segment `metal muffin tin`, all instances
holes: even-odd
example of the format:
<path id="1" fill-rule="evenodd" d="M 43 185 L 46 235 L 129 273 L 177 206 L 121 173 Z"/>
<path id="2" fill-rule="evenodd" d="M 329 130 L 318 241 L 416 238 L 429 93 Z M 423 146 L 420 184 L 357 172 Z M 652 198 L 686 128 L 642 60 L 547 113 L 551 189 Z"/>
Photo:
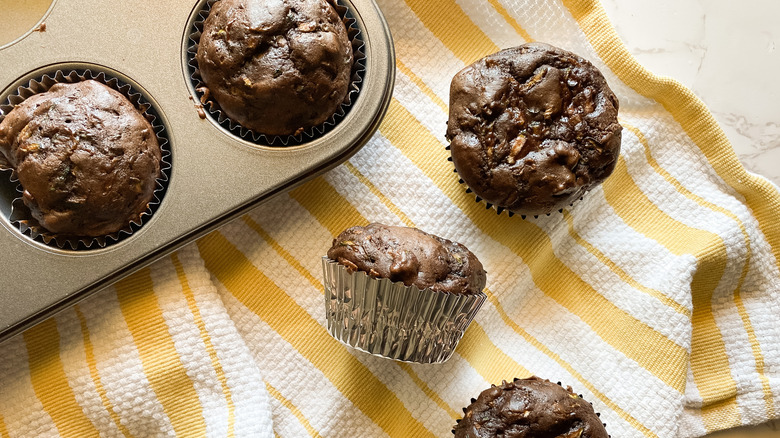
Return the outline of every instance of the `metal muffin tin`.
<path id="1" fill-rule="evenodd" d="M 56 70 L 90 69 L 111 74 L 140 92 L 157 109 L 170 141 L 172 164 L 167 191 L 157 211 L 131 236 L 104 248 L 73 251 L 61 249 L 31 239 L 10 222 L 10 200 L 18 195 L 7 189 L 0 190 L 0 341 L 15 334 L 201 236 L 272 197 L 337 166 L 361 148 L 375 132 L 388 107 L 394 82 L 394 51 L 389 28 L 374 0 L 339 0 L 349 8 L 364 41 L 365 71 L 360 93 L 345 118 L 321 137 L 295 147 L 264 147 L 240 139 L 209 118 L 201 119 L 187 64 L 187 51 L 192 24 L 205 1 L 179 0 L 160 2 L 92 2 L 85 0 L 55 0 L 44 19 L 45 31 L 33 31 L 0 49 L 0 103 L 31 79 Z"/>

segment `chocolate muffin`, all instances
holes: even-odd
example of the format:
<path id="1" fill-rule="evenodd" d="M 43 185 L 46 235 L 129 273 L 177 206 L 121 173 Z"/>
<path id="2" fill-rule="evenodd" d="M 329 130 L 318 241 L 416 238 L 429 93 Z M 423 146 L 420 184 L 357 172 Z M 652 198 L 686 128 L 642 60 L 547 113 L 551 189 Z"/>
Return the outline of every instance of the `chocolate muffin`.
<path id="1" fill-rule="evenodd" d="M 296 135 L 311 127 L 320 125 L 333 115 L 344 100 L 349 89 L 353 59 L 352 47 L 345 25 L 334 8 L 333 0 L 220 0 L 214 4 L 205 22 L 196 57 L 201 76 L 211 95 L 228 117 L 254 132 L 269 135 Z"/>
<path id="2" fill-rule="evenodd" d="M 394 282 L 401 282 L 407 286 L 415 286 L 421 290 L 429 288 L 434 291 L 461 294 L 473 294 L 482 292 L 486 282 L 486 274 L 480 261 L 463 245 L 424 232 L 416 228 L 398 227 L 373 223 L 364 227 L 358 226 L 347 229 L 335 239 L 327 254 L 329 258 L 345 266 L 349 272 L 362 271 L 374 278 L 386 278 Z"/>
<path id="3" fill-rule="evenodd" d="M 622 128 L 617 119 L 619 103 L 603 76 L 590 62 L 574 54 L 544 43 L 530 43 L 491 54 L 460 71 L 451 81 L 450 110 L 447 132 L 453 161 L 461 178 L 476 195 L 498 208 L 525 215 L 547 214 L 570 204 L 609 176 L 614 169 L 619 154 Z"/>
<path id="4" fill-rule="evenodd" d="M 525 379 L 516 379 L 512 382 L 504 382 L 499 386 L 494 386 L 482 392 L 464 411 L 465 415 L 458 423 L 453 431 L 456 438 L 491 438 L 495 437 L 516 438 L 605 438 L 609 437 L 603 424 L 590 404 L 567 388 L 536 377 Z"/>
<path id="5" fill-rule="evenodd" d="M 120 93 L 96 81 L 86 80 L 78 83 L 57 83 L 46 92 L 31 96 L 15 107 L 0 124 L 0 150 L 16 173 L 23 190 L 23 200 L 33 218 L 45 229 L 56 235 L 96 237 L 114 233 L 128 226 L 131 221 L 137 222 L 152 198 L 160 173 L 161 150 L 152 126 L 127 98 Z"/>
<path id="6" fill-rule="evenodd" d="M 413 228 L 388 226 L 374 223 L 364 227 L 358 226 L 347 229 L 336 238 L 323 261 L 325 308 L 329 333 L 338 340 L 357 349 L 379 356 L 401 361 L 421 363 L 440 363 L 450 358 L 467 328 L 486 299 L 486 294 L 482 291 L 486 283 L 486 274 L 479 260 L 464 246 Z"/>

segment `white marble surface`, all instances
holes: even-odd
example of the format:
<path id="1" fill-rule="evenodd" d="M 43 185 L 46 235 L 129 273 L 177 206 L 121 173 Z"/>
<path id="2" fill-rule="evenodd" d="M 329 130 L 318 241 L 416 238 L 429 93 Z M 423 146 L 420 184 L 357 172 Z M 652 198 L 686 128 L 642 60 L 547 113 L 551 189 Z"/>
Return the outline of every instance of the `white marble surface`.
<path id="1" fill-rule="evenodd" d="M 680 81 L 700 97 L 711 110 L 732 143 L 739 158 L 748 170 L 762 175 L 780 185 L 780 48 L 780 1 L 776 0 L 601 0 L 618 33 L 639 62 L 655 73 L 672 77 Z"/>
<path id="2" fill-rule="evenodd" d="M 620 37 L 640 63 L 656 74 L 673 77 L 688 87 L 704 101 L 724 130 L 742 163 L 748 170 L 763 175 L 780 186 L 780 48 L 780 0 L 601 0 Z M 780 420 L 763 425 L 713 434 L 711 438 L 773 438 L 780 437 Z"/>

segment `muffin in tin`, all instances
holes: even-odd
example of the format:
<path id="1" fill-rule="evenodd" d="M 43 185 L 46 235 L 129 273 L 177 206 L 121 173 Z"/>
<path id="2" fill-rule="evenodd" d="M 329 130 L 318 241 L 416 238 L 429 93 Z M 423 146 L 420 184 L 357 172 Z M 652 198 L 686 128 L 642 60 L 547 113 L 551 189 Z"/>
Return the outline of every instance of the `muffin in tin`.
<path id="1" fill-rule="evenodd" d="M 503 50 L 479 60 L 456 74 L 452 80 L 450 94 L 450 110 L 447 131 L 453 163 L 462 180 L 476 196 L 498 209 L 526 215 L 548 214 L 569 205 L 608 177 L 614 169 L 620 150 L 622 128 L 618 121 L 619 101 L 598 69 L 586 60 L 570 52 L 542 43 L 530 43 L 521 46 Z"/>
<path id="2" fill-rule="evenodd" d="M 295 136 L 330 119 L 346 98 L 350 88 L 353 62 L 353 48 L 344 23 L 329 0 L 281 0 L 270 2 L 254 0 L 220 0 L 213 5 L 203 26 L 196 54 L 197 65 L 210 97 L 214 99 L 228 117 L 256 133 L 275 136 Z"/>
<path id="3" fill-rule="evenodd" d="M 464 246 L 414 228 L 390 226 L 375 223 L 347 229 L 336 238 L 324 259 L 326 307 L 329 330 L 334 337 L 358 349 L 385 357 L 405 361 L 426 363 L 443 362 L 449 358 L 467 327 L 486 298 L 483 292 L 486 282 L 486 273 L 477 257 Z"/>
<path id="4" fill-rule="evenodd" d="M 0 150 L 13 170 L 23 190 L 22 199 L 36 223 L 55 236 L 76 237 L 96 237 L 110 235 L 128 227 L 131 222 L 140 223 L 140 216 L 147 210 L 161 176 L 161 149 L 153 127 L 124 95 L 93 79 L 71 83 L 55 83 L 48 91 L 31 96 L 17 105 L 0 123 Z"/>
<path id="5" fill-rule="evenodd" d="M 515 379 L 511 382 L 504 382 L 498 386 L 493 386 L 481 392 L 464 411 L 464 416 L 457 424 L 453 431 L 455 438 L 491 438 L 495 437 L 518 438 L 550 437 L 569 438 L 609 438 L 608 434 L 598 415 L 590 404 L 568 388 L 534 376 L 526 379 Z"/>

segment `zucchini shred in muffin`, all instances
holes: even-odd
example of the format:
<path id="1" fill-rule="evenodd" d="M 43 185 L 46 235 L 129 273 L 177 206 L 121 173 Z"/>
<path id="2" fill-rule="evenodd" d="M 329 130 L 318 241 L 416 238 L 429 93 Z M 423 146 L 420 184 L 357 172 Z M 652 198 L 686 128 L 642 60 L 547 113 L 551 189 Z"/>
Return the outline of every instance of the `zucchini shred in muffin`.
<path id="1" fill-rule="evenodd" d="M 32 95 L 15 106 L 0 124 L 0 150 L 13 170 L 23 191 L 22 200 L 34 222 L 31 228 L 39 227 L 55 236 L 93 238 L 111 235 L 130 228 L 131 223 L 141 224 L 141 215 L 147 211 L 162 174 L 161 169 L 162 152 L 154 129 L 144 115 L 121 93 L 95 80 L 85 80 L 73 83 L 55 83 L 47 91 Z"/>
<path id="2" fill-rule="evenodd" d="M 221 0 L 213 4 L 204 23 L 195 58 L 198 70 L 207 90 L 206 100 L 213 99 L 228 118 L 255 133 L 274 136 L 295 136 L 330 119 L 346 99 L 350 88 L 353 63 L 353 48 L 345 25 L 331 0 Z"/>

